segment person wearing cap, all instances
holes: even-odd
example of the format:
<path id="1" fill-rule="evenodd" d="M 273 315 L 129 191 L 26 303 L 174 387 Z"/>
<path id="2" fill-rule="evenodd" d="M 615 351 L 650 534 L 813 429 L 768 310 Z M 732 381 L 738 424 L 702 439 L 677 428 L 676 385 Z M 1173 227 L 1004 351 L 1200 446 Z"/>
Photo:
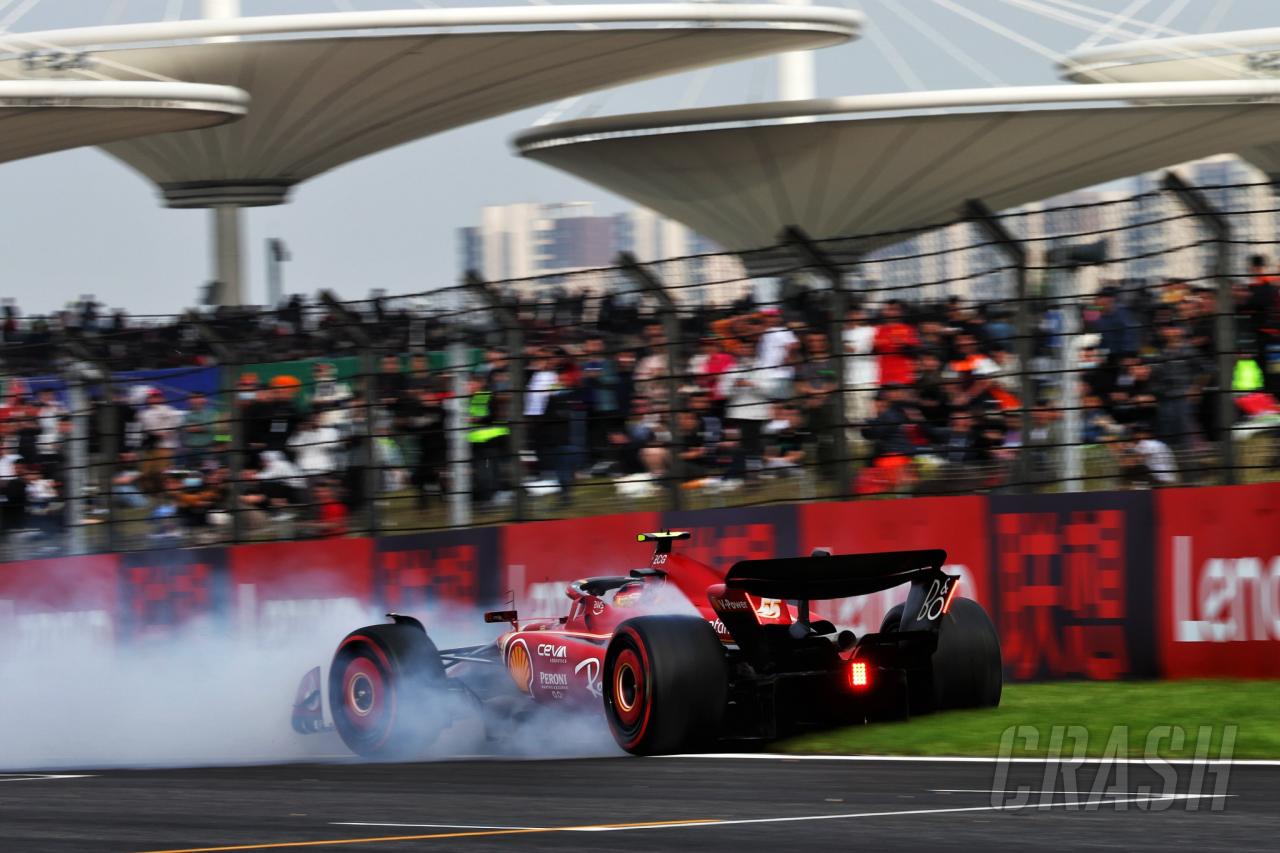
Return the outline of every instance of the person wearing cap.
<path id="1" fill-rule="evenodd" d="M 1101 336 L 1101 347 L 1106 351 L 1108 359 L 1113 362 L 1119 359 L 1122 355 L 1138 352 L 1138 322 L 1123 305 L 1118 303 L 1119 289 L 1109 284 L 1098 293 L 1097 302 L 1099 313 L 1090 330 L 1096 332 Z"/>
<path id="2" fill-rule="evenodd" d="M 1255 360 L 1262 371 L 1267 392 L 1280 396 L 1280 287 L 1266 257 L 1262 255 L 1253 255 L 1250 266 L 1250 279 L 1247 296 L 1242 300 L 1241 311 L 1245 316 L 1253 334 Z"/>

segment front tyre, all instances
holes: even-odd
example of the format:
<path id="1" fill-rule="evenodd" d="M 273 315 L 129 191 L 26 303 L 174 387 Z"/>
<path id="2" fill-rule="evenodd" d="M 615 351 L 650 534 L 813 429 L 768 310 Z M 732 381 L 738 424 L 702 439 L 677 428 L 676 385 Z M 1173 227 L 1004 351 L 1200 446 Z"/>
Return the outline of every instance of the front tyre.
<path id="1" fill-rule="evenodd" d="M 624 750 L 639 756 L 683 751 L 718 735 L 727 702 L 728 685 L 725 652 L 713 629 L 701 617 L 677 615 L 639 617 L 622 622 L 611 641 L 604 660 L 602 679 L 604 711 L 615 739 Z"/>
<path id="2" fill-rule="evenodd" d="M 336 730 L 349 749 L 363 757 L 377 759 L 410 758 L 424 751 L 450 722 L 448 711 L 437 700 L 444 692 L 446 682 L 443 665 L 435 645 L 421 628 L 407 624 L 371 625 L 348 634 L 337 648 L 329 673 L 329 700 Z"/>

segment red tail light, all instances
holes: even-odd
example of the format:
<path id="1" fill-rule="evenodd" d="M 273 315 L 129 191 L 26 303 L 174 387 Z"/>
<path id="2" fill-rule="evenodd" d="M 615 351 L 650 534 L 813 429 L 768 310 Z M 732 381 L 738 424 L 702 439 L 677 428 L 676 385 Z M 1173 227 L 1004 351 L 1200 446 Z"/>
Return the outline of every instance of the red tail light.
<path id="1" fill-rule="evenodd" d="M 862 661 L 856 661 L 852 663 L 850 671 L 850 683 L 853 688 L 864 689 L 869 686 L 869 673 L 867 663 Z"/>
<path id="2" fill-rule="evenodd" d="M 953 581 L 945 599 L 942 610 L 943 615 L 944 614 L 948 613 L 955 595 L 960 584 L 960 579 L 957 575 Z"/>

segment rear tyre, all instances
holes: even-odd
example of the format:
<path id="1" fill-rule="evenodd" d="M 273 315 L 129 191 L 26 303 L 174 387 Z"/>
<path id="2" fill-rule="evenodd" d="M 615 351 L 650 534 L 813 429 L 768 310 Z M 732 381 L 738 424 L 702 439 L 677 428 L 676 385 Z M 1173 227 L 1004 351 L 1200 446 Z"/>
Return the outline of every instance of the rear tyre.
<path id="1" fill-rule="evenodd" d="M 447 681 L 438 650 L 425 631 L 411 624 L 387 624 L 364 627 L 347 635 L 337 649 L 329 672 L 329 699 L 336 730 L 348 748 L 362 757 L 378 759 L 411 758 L 423 752 L 450 722 L 450 713 L 440 700 L 445 694 Z"/>
<path id="2" fill-rule="evenodd" d="M 718 736 L 727 703 L 728 679 L 724 649 L 713 629 L 699 616 L 667 615 L 632 618 L 619 626 L 607 650 L 602 673 L 603 702 L 607 720 L 617 743 L 625 750 L 638 756 L 684 751 Z"/>
<path id="3" fill-rule="evenodd" d="M 933 705 L 938 710 L 998 706 L 1002 690 L 1002 661 L 998 635 L 990 617 L 977 602 L 966 598 L 956 598 L 943 620 L 937 648 L 933 656 Z"/>
<path id="4" fill-rule="evenodd" d="M 937 647 L 928 668 L 909 671 L 910 713 L 917 714 L 940 710 L 998 706 L 1002 690 L 1002 662 L 998 634 L 986 611 L 974 600 L 957 597 L 940 625 Z M 887 611 L 880 632 L 899 631 L 904 606 L 900 604 Z"/>

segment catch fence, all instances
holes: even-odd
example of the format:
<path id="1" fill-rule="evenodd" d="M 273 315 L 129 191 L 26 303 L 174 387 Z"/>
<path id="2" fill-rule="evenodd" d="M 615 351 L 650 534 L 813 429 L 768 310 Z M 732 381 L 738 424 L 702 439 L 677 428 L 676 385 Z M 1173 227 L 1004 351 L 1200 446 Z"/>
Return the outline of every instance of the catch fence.
<path id="1" fill-rule="evenodd" d="M 878 499 L 927 494 L 1014 494 L 1253 482 L 1277 479 L 1280 296 L 1274 283 L 1278 207 L 1268 184 L 1191 187 L 1171 174 L 1161 189 L 1133 195 L 1094 193 L 996 216 L 974 204 L 967 218 L 922 231 L 815 241 L 792 228 L 772 248 L 641 262 L 625 255 L 612 267 L 490 282 L 473 271 L 462 284 L 414 294 L 344 302 L 326 293 L 271 309 L 196 310 L 181 317 L 118 318 L 84 305 L 53 318 L 10 316 L 4 330 L 0 558 L 409 531 L 631 511 L 741 506 L 822 499 Z"/>

